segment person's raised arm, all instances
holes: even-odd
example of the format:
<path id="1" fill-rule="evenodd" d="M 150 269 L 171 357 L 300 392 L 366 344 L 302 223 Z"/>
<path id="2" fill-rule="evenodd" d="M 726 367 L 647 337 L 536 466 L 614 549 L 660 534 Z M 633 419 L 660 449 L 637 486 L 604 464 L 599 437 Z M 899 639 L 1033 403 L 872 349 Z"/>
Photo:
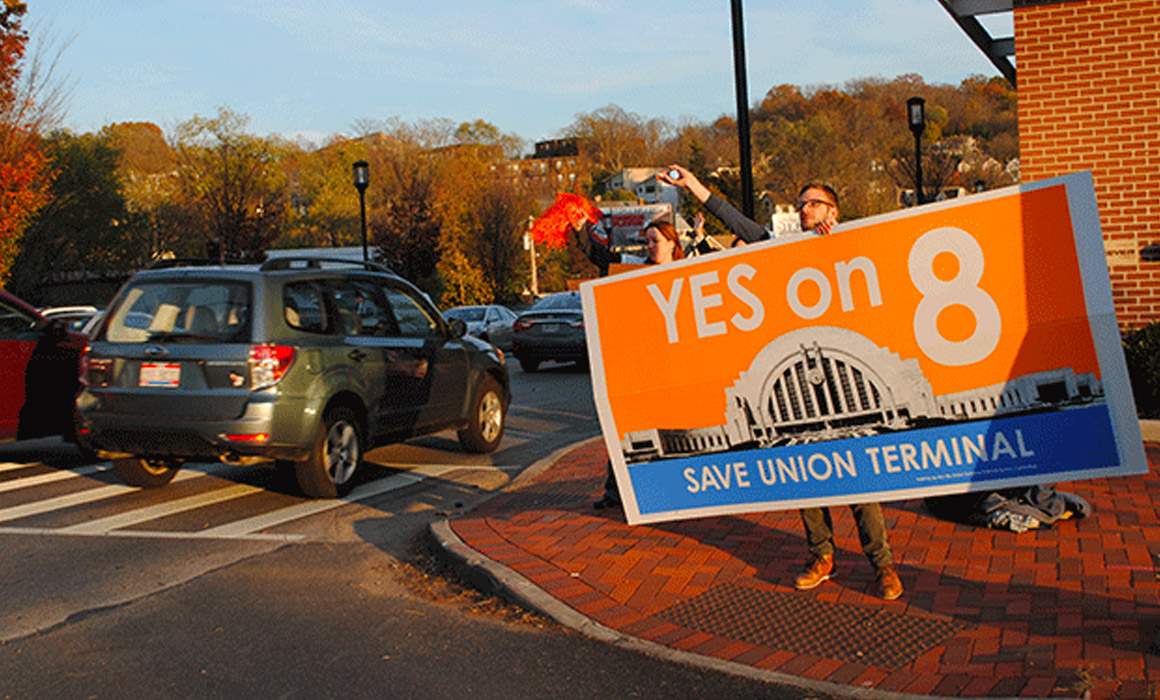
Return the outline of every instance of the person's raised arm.
<path id="1" fill-rule="evenodd" d="M 668 172 L 657 173 L 657 178 L 663 182 L 686 190 L 705 206 L 713 214 L 736 236 L 749 243 L 769 238 L 769 232 L 760 224 L 747 217 L 726 201 L 710 192 L 706 186 L 689 170 L 681 166 L 674 164 L 669 166 Z M 680 177 L 672 177 L 669 173 L 675 173 Z"/>

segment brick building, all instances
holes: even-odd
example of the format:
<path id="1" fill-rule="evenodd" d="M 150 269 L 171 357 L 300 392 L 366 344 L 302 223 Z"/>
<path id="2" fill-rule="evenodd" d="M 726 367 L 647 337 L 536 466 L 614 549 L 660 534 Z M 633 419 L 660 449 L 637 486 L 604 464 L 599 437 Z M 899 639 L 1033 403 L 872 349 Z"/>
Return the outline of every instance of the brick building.
<path id="1" fill-rule="evenodd" d="M 1027 182 L 1087 168 L 1093 172 L 1118 319 L 1122 328 L 1134 328 L 1160 320 L 1160 262 L 1142 261 L 1139 252 L 1145 245 L 1160 242 L 1160 0 L 1086 0 L 1035 4 L 1015 8 L 1021 165 L 1023 179 Z"/>
<path id="2" fill-rule="evenodd" d="M 1160 0 L 938 0 L 1009 80 L 1017 78 L 1020 155 L 1023 181 L 1029 182 L 1081 170 L 1092 170 L 1118 318 L 1121 328 L 1134 328 L 1160 321 L 1160 261 L 1144 261 L 1139 252 L 1147 245 L 1160 243 Z M 1004 11 L 1014 13 L 1014 39 L 991 38 L 973 16 Z M 1013 52 L 1015 65 L 1006 60 Z"/>

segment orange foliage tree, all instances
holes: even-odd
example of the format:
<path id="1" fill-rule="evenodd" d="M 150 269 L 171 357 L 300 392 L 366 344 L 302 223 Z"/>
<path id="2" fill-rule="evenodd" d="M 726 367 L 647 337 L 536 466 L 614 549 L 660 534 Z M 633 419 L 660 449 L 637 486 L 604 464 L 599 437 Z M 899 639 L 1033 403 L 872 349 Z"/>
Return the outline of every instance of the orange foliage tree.
<path id="1" fill-rule="evenodd" d="M 43 151 L 40 134 L 52 114 L 34 100 L 39 79 L 45 77 L 37 61 L 24 73 L 28 36 L 22 25 L 26 4 L 16 0 L 5 0 L 0 15 L 0 282 L 7 279 L 10 266 L 18 250 L 20 238 L 34 213 L 47 202 L 50 177 L 48 160 Z"/>

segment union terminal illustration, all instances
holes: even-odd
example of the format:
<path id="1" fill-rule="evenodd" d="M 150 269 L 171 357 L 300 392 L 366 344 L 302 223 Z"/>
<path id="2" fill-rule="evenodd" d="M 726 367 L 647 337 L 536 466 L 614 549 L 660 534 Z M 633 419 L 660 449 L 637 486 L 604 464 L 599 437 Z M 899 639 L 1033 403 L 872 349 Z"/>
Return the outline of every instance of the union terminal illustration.
<path id="1" fill-rule="evenodd" d="M 726 391 L 725 424 L 687 429 L 657 428 L 627 433 L 620 445 L 627 464 L 727 451 L 767 448 L 873 435 L 1104 403 L 1103 383 L 1091 373 L 1077 374 L 1067 367 L 1020 376 L 998 384 L 964 392 L 936 396 L 915 359 L 905 359 L 850 329 L 823 326 L 797 329 L 767 344 Z"/>

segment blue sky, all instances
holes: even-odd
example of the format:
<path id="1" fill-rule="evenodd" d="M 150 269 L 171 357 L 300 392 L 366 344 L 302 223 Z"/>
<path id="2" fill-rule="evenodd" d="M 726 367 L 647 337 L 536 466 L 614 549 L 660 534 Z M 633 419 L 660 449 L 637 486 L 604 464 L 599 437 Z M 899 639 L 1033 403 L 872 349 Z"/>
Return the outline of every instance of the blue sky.
<path id="1" fill-rule="evenodd" d="M 674 0 L 670 3 L 581 0 L 28 0 L 27 26 L 60 56 L 55 75 L 71 88 L 65 126 L 82 133 L 121 121 L 152 121 L 166 131 L 195 115 L 213 116 L 220 105 L 250 117 L 248 130 L 258 135 L 278 134 L 320 142 L 332 134 L 350 134 L 359 120 L 483 119 L 530 142 L 556 136 L 579 115 L 612 104 L 648 118 L 706 121 L 735 111 L 729 0 Z M 929 83 L 956 84 L 971 74 L 999 75 L 935 0 L 749 0 L 744 6 L 750 105 L 776 84 L 841 85 L 851 79 L 918 73 Z M 1009 15 L 991 21 L 992 34 L 1011 35 Z"/>

